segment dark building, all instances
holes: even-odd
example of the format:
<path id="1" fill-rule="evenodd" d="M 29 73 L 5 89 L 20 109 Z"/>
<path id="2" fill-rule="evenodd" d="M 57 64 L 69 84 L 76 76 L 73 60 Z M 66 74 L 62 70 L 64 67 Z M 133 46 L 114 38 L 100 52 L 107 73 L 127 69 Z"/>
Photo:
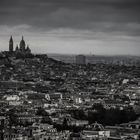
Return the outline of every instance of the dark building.
<path id="1" fill-rule="evenodd" d="M 25 52 L 25 47 L 26 45 L 23 37 L 22 35 L 22 40 L 20 42 L 20 50 L 21 52 Z"/>
<path id="2" fill-rule="evenodd" d="M 86 64 L 86 57 L 83 55 L 77 55 L 76 58 L 76 64 L 78 64 L 82 65 Z"/>
<path id="3" fill-rule="evenodd" d="M 31 51 L 28 45 L 27 46 L 26 48 L 26 44 L 22 35 L 22 40 L 21 40 L 18 48 L 18 44 L 15 50 L 16 53 L 26 54 L 30 54 L 31 52 Z"/>
<path id="4" fill-rule="evenodd" d="M 22 40 L 21 40 L 18 48 L 18 44 L 16 47 L 14 52 L 14 42 L 12 36 L 11 37 L 9 43 L 9 52 L 11 53 L 24 55 L 29 54 L 31 54 L 31 50 L 27 44 L 27 48 L 26 45 L 26 44 L 24 40 L 24 38 L 22 35 Z"/>
<path id="5" fill-rule="evenodd" d="M 9 52 L 13 52 L 13 45 L 14 45 L 12 36 L 11 35 L 9 42 Z"/>

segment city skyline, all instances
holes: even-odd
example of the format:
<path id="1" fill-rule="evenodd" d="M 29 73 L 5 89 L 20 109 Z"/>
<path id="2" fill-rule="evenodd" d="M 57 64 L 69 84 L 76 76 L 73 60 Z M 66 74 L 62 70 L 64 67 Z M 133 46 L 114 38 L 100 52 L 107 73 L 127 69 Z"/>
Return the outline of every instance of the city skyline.
<path id="1" fill-rule="evenodd" d="M 46 53 L 87 54 L 91 53 L 97 55 L 95 54 L 110 55 L 140 55 L 140 19 L 139 14 L 140 10 L 140 2 L 137 0 L 97 0 L 58 0 L 39 0 L 41 1 L 33 0 L 28 1 L 26 0 L 14 0 L 10 1 L 6 0 L 0 0 L 0 16 L 1 20 L 0 27 L 0 51 L 7 50 L 8 48 L 8 40 L 11 35 L 13 36 L 15 47 L 23 34 L 34 53 Z"/>

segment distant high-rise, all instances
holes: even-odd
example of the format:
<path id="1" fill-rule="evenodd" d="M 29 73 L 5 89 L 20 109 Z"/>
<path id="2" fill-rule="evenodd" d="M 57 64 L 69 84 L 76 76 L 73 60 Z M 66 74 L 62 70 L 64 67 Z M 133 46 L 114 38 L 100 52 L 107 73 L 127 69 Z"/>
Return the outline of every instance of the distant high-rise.
<path id="1" fill-rule="evenodd" d="M 9 52 L 13 52 L 13 45 L 14 45 L 12 36 L 11 35 L 9 42 Z"/>
<path id="2" fill-rule="evenodd" d="M 76 64 L 78 64 L 82 65 L 86 64 L 86 57 L 83 55 L 77 55 L 76 58 Z"/>

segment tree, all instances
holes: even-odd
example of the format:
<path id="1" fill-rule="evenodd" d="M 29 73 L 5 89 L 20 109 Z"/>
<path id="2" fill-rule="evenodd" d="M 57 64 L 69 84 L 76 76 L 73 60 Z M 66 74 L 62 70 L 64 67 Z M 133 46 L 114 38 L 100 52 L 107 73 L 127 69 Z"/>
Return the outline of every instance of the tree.
<path id="1" fill-rule="evenodd" d="M 17 125 L 17 121 L 18 123 L 17 118 L 17 114 L 16 116 L 15 111 L 16 110 L 12 109 L 7 112 L 7 116 L 9 116 L 9 126 L 16 125 Z"/>
<path id="2" fill-rule="evenodd" d="M 49 116 L 49 115 L 43 108 L 39 108 L 37 111 L 36 115 L 41 116 Z"/>
<path id="3" fill-rule="evenodd" d="M 63 127 L 65 131 L 68 127 L 68 121 L 65 117 L 63 121 Z"/>

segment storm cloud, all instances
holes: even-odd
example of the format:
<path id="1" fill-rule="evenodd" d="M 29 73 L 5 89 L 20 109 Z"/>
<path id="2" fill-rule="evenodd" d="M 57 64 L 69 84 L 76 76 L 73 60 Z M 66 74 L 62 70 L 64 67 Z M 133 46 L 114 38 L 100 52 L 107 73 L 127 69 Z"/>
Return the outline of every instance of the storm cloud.
<path id="1" fill-rule="evenodd" d="M 30 44 L 34 46 L 35 53 L 38 50 L 36 44 L 43 49 L 38 49 L 45 51 L 45 47 L 48 47 L 46 51 L 62 53 L 67 53 L 64 49 L 69 47 L 68 53 L 74 53 L 74 52 L 81 53 L 85 52 L 85 50 L 89 49 L 86 53 L 93 51 L 96 53 L 106 53 L 106 51 L 110 50 L 109 53 L 113 54 L 113 49 L 117 50 L 117 54 L 125 53 L 130 54 L 130 53 L 139 55 L 138 50 L 140 53 L 140 15 L 139 17 L 140 9 L 140 0 L 9 0 L 0 0 L 0 32 L 1 42 L 6 42 L 6 40 L 10 34 L 12 34 L 19 39 L 18 36 L 23 34 L 28 37 Z M 72 43 L 74 51 L 70 47 Z M 127 47 L 127 51 L 123 50 Z M 0 43 L 1 47 L 4 44 Z M 36 41 L 38 37 L 38 43 Z M 60 47 L 62 49 L 57 49 Z M 121 50 L 122 47 L 123 53 Z"/>

